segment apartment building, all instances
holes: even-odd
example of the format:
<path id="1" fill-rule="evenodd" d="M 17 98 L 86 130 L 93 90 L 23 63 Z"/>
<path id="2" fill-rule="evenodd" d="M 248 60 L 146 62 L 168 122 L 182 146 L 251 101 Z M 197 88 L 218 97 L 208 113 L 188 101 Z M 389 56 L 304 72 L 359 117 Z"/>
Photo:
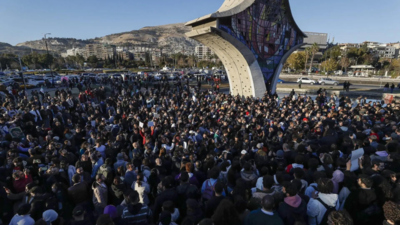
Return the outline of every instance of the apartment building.
<path id="1" fill-rule="evenodd" d="M 206 46 L 200 45 L 195 47 L 195 53 L 196 57 L 200 60 L 209 60 L 209 56 L 210 56 L 214 54 L 212 50 L 208 47 Z"/>

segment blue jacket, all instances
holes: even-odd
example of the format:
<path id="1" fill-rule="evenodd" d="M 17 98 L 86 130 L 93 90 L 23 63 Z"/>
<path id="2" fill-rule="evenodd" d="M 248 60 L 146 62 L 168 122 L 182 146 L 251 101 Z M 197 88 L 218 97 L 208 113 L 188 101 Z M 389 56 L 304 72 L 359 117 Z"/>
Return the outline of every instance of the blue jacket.
<path id="1" fill-rule="evenodd" d="M 136 171 L 126 171 L 125 175 L 125 179 L 124 180 L 127 186 L 130 187 L 133 185 L 131 184 L 137 180 L 137 176 L 135 172 Z"/>
<path id="2" fill-rule="evenodd" d="M 96 179 L 95 178 L 97 174 L 97 172 L 99 169 L 104 163 L 102 158 L 100 157 L 99 159 L 93 166 L 91 177 L 92 179 Z"/>

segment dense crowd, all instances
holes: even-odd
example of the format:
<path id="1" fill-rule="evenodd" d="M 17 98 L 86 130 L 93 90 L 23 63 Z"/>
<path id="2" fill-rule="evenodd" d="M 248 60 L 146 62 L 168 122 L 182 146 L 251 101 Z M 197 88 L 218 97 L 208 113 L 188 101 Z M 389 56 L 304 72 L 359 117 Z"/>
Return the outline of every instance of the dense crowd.
<path id="1" fill-rule="evenodd" d="M 11 92 L 1 101 L 0 130 L 0 201 L 0 218 L 4 224 L 17 225 L 49 224 L 94 225 L 154 224 L 159 225 L 309 225 L 396 224 L 400 222 L 400 189 L 397 179 L 400 169 L 400 115 L 399 104 L 369 103 L 363 98 L 352 100 L 344 96 L 327 96 L 326 90 L 313 97 L 291 93 L 283 98 L 267 93 L 261 98 L 242 97 L 201 89 L 201 82 L 191 87 L 189 81 L 182 79 L 174 83 L 163 81 L 150 83 L 137 80 L 124 81 L 109 79 L 96 84 L 82 80 L 70 82 L 65 89 L 57 89 L 54 96 L 42 90 L 32 92 L 29 97 Z M 79 88 L 79 96 L 73 95 L 71 89 Z"/>

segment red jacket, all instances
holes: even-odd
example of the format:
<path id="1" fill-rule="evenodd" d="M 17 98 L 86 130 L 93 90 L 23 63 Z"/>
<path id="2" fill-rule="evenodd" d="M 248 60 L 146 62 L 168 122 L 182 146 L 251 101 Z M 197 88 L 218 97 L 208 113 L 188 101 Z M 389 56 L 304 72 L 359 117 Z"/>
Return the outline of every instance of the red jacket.
<path id="1" fill-rule="evenodd" d="M 26 176 L 22 177 L 18 180 L 14 180 L 13 183 L 14 190 L 16 193 L 20 193 L 25 191 L 25 187 L 27 184 L 32 182 L 33 181 L 31 175 L 24 175 Z"/>
<path id="2" fill-rule="evenodd" d="M 143 139 L 143 145 L 147 144 L 146 143 L 146 138 L 144 134 L 140 129 L 139 132 L 139 133 Z M 152 137 L 154 133 L 154 129 L 152 126 L 151 128 L 151 135 Z"/>

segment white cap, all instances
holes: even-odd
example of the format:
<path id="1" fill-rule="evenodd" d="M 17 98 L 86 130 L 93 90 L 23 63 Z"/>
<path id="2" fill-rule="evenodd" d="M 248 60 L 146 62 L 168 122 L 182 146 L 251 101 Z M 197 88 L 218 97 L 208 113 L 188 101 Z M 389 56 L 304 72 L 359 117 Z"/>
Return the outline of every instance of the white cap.
<path id="1" fill-rule="evenodd" d="M 246 150 L 242 150 L 241 153 L 243 155 L 247 154 L 247 151 Z"/>

